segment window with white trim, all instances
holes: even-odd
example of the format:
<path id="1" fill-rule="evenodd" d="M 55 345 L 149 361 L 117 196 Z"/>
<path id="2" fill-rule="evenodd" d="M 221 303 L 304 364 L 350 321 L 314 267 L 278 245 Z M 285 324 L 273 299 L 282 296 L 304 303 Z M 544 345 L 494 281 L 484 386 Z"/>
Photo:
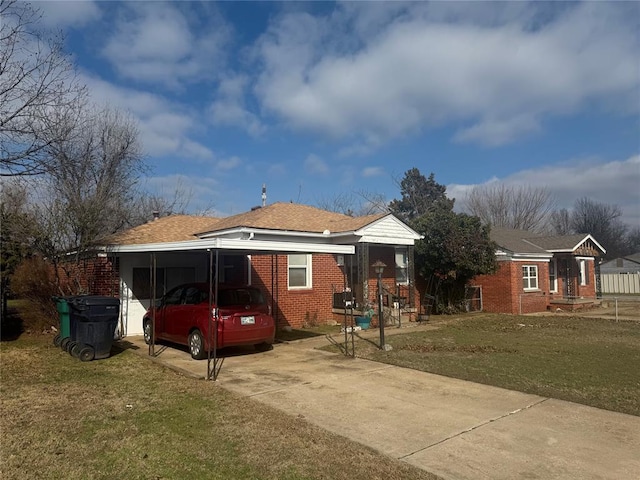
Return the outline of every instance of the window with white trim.
<path id="1" fill-rule="evenodd" d="M 311 269 L 312 261 L 312 254 L 290 254 L 288 257 L 288 289 L 303 289 L 312 287 L 312 273 Z"/>
<path id="2" fill-rule="evenodd" d="M 534 265 L 532 266 L 526 266 L 528 265 L 522 267 L 523 279 L 523 286 L 524 290 L 538 290 L 538 267 Z"/>
<path id="3" fill-rule="evenodd" d="M 407 247 L 396 247 L 395 252 L 395 265 L 396 284 L 408 284 L 408 251 Z"/>
<path id="4" fill-rule="evenodd" d="M 549 263 L 549 276 L 550 288 L 550 292 L 554 293 L 558 291 L 557 272 L 557 259 L 551 259 Z"/>
<path id="5" fill-rule="evenodd" d="M 589 284 L 588 277 L 588 266 L 586 260 L 582 259 L 579 262 L 580 270 L 579 268 L 580 278 L 580 286 L 584 286 Z"/>

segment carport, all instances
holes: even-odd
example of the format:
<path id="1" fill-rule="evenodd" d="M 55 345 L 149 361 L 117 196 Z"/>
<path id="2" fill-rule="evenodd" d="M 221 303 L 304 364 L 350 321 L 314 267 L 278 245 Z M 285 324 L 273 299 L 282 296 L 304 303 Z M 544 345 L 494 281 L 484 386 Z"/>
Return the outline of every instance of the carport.
<path id="1" fill-rule="evenodd" d="M 202 275 L 202 266 L 206 265 L 206 280 L 209 285 L 209 344 L 214 346 L 208 351 L 207 366 L 207 379 L 217 380 L 224 358 L 220 358 L 217 351 L 218 311 L 212 307 L 212 299 L 217 299 L 220 280 L 221 256 L 226 255 L 246 256 L 257 255 L 270 255 L 272 264 L 271 275 L 271 291 L 278 292 L 278 266 L 273 257 L 278 254 L 293 254 L 298 253 L 311 254 L 318 253 L 340 255 L 348 255 L 347 261 L 351 263 L 356 248 L 352 245 L 342 245 L 331 242 L 336 240 L 328 235 L 313 234 L 302 232 L 288 232 L 288 235 L 256 235 L 256 231 L 239 230 L 233 233 L 235 238 L 209 238 L 194 240 L 148 244 L 112 245 L 108 250 L 108 255 L 124 260 L 131 256 L 147 255 L 150 299 L 151 305 L 155 305 L 157 300 L 159 260 L 189 258 L 192 264 L 198 264 Z M 272 310 L 277 315 L 277 293 L 270 297 Z M 151 356 L 155 356 L 155 339 L 152 335 L 152 340 L 147 353 Z M 126 286 L 121 285 L 121 295 L 128 300 L 128 294 L 124 291 Z M 121 307 L 128 310 L 130 304 L 124 300 Z M 153 331 L 155 331 L 155 317 L 153 317 Z M 276 329 L 279 320 L 276 315 Z"/>

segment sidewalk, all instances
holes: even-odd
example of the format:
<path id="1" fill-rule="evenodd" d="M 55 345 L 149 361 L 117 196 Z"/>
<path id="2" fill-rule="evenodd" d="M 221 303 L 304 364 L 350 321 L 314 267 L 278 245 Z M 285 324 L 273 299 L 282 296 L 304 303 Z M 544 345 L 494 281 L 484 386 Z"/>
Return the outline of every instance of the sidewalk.
<path id="1" fill-rule="evenodd" d="M 640 417 L 611 412 L 568 402 L 546 398 L 359 359 L 353 359 L 314 349 L 329 342 L 324 337 L 278 345 L 271 352 L 226 357 L 217 383 L 222 387 L 243 396 L 249 397 L 353 440 L 448 479 L 538 479 L 640 479 Z M 193 361 L 185 351 L 167 348 L 155 360 L 202 378 L 206 373 L 206 362 Z M 146 356 L 146 346 L 134 337 L 130 342 L 143 345 L 137 351 Z"/>

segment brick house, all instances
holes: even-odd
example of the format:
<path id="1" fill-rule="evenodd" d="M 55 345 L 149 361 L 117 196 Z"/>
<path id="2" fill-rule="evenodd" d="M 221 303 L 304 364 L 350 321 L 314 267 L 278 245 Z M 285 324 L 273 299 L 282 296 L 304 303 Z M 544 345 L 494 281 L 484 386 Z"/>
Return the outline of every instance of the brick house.
<path id="1" fill-rule="evenodd" d="M 584 234 L 561 236 L 540 236 L 527 231 L 495 228 L 491 230 L 491 238 L 499 247 L 496 252 L 499 268 L 495 274 L 478 276 L 472 281 L 472 285 L 482 287 L 482 309 L 487 312 L 516 314 L 538 312 L 558 308 L 572 310 L 597 303 L 599 275 L 596 260 L 605 253 L 604 248 L 590 235 Z"/>
<path id="2" fill-rule="evenodd" d="M 118 278 L 121 303 L 121 332 L 125 335 L 142 334 L 142 316 L 153 300 L 176 285 L 193 281 L 204 282 L 216 277 L 219 284 L 249 284 L 261 287 L 271 302 L 273 314 L 279 326 L 301 327 L 306 324 L 340 321 L 344 316 L 344 298 L 353 299 L 357 309 L 374 300 L 377 294 L 377 277 L 370 267 L 378 259 L 387 265 L 382 276 L 386 308 L 397 307 L 407 313 L 414 313 L 419 307 L 419 300 L 414 284 L 413 247 L 420 235 L 391 214 L 380 214 L 358 217 L 352 217 L 303 205 L 288 203 L 277 203 L 233 216 L 220 218 L 179 215 L 164 217 L 112 236 L 99 254 L 112 266 L 111 275 Z M 155 272 L 156 291 L 152 292 L 151 279 Z"/>

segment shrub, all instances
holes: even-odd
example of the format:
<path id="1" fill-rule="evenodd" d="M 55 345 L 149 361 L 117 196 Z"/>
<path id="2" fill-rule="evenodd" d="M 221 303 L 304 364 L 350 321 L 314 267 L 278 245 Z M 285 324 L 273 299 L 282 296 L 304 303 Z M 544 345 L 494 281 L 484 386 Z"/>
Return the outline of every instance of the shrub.
<path id="1" fill-rule="evenodd" d="M 26 300 L 22 303 L 23 307 L 19 310 L 25 330 L 29 332 L 42 332 L 49 329 L 53 325 L 59 328 L 59 320 L 57 310 L 51 297 L 58 293 L 54 276 L 50 265 L 40 257 L 34 257 L 25 260 L 18 265 L 11 279 L 11 291 L 16 297 Z"/>

